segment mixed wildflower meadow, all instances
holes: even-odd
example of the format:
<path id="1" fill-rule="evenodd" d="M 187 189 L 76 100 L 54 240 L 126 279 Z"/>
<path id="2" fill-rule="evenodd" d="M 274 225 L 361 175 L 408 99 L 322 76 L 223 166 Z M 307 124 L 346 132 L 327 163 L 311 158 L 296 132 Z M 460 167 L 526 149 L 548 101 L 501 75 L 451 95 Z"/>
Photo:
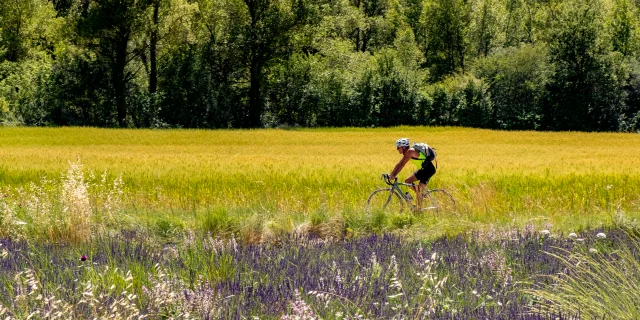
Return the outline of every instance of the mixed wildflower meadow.
<path id="1" fill-rule="evenodd" d="M 401 127 L 380 129 L 248 130 L 119 130 L 80 128 L 1 128 L 0 137 L 0 316 L 14 318 L 146 318 L 244 319 L 253 317 L 287 319 L 437 319 L 496 318 L 502 319 L 591 318 L 638 318 L 638 280 L 640 276 L 638 241 L 640 203 L 640 136 L 634 134 L 507 132 L 454 128 Z M 429 186 L 447 188 L 457 200 L 458 212 L 447 216 L 430 213 L 364 214 L 364 202 L 371 191 L 383 185 L 379 174 L 390 171 L 399 158 L 392 143 L 400 136 L 429 143 L 438 151 L 438 172 Z M 406 168 L 400 177 L 408 175 L 413 168 Z"/>

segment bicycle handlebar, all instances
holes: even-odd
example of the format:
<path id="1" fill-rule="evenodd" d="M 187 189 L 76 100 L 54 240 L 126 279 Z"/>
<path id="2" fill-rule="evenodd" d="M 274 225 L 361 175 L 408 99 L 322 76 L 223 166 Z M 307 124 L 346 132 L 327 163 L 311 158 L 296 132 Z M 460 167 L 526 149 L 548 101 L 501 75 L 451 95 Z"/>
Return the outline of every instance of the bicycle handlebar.
<path id="1" fill-rule="evenodd" d="M 384 180 L 386 184 L 393 186 L 394 185 L 400 185 L 409 187 L 413 187 L 415 185 L 411 184 L 403 183 L 398 183 L 398 179 L 399 178 L 395 177 L 393 182 L 392 183 L 389 177 L 389 174 L 383 173 L 382 175 L 382 179 Z"/>
<path id="2" fill-rule="evenodd" d="M 395 177 L 393 184 L 390 180 L 389 174 L 384 173 L 383 172 L 382 177 L 386 184 L 391 185 L 393 185 L 397 183 L 397 177 Z"/>

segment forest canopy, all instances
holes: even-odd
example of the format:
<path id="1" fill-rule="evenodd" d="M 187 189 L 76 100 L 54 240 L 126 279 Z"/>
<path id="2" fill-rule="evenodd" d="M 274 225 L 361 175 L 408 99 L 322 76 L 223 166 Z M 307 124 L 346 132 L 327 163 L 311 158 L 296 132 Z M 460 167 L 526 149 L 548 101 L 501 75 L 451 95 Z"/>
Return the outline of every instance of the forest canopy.
<path id="1" fill-rule="evenodd" d="M 4 125 L 134 127 L 227 128 L 347 126 L 444 125 L 514 130 L 640 131 L 640 1 L 636 0 L 0 0 L 0 122 Z"/>

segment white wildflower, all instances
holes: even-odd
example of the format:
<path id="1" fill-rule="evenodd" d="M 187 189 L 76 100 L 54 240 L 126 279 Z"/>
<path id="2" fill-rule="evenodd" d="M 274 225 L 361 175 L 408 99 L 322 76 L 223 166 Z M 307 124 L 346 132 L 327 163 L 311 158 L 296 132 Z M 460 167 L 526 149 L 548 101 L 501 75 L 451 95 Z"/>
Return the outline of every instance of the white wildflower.
<path id="1" fill-rule="evenodd" d="M 599 233 L 596 235 L 598 239 L 604 239 L 606 238 L 606 234 L 601 232 L 602 233 Z"/>
<path id="2" fill-rule="evenodd" d="M 569 233 L 568 237 L 571 239 L 577 239 L 577 234 L 572 232 L 573 233 Z"/>
<path id="3" fill-rule="evenodd" d="M 598 253 L 598 250 L 594 248 L 590 248 L 589 251 L 589 252 L 594 254 Z"/>
<path id="4" fill-rule="evenodd" d="M 291 310 L 292 314 L 288 315 L 282 315 L 281 320 L 315 320 L 316 317 L 311 307 L 307 305 L 305 301 L 302 298 L 300 293 L 296 288 L 294 297 L 295 295 L 294 301 L 290 302 Z"/>

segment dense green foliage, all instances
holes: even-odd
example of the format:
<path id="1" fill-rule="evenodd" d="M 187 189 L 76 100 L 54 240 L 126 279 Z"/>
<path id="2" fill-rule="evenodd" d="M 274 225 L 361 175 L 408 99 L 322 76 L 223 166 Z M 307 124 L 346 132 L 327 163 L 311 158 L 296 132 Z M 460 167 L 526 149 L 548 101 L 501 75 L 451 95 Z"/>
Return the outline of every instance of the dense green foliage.
<path id="1" fill-rule="evenodd" d="M 6 125 L 80 125 L 85 126 L 223 128 L 291 126 L 348 126 L 453 125 L 505 129 L 612 131 L 640 131 L 640 9 L 637 1 L 629 0 L 273 0 L 1 0 L 0 5 L 0 121 Z"/>

